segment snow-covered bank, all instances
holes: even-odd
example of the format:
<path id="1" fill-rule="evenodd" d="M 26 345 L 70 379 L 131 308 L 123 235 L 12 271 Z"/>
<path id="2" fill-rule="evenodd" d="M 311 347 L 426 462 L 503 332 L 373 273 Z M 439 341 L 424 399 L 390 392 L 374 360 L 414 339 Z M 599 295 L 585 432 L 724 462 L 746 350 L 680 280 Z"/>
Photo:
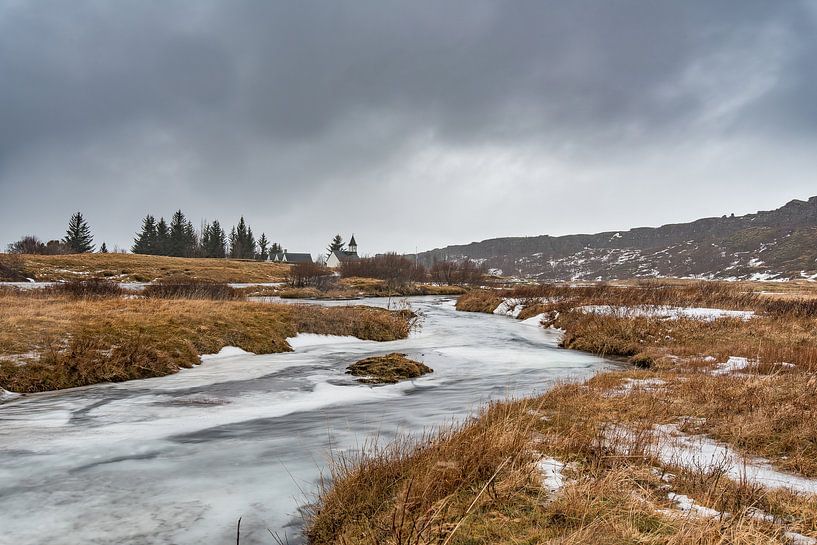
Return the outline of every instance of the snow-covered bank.
<path id="1" fill-rule="evenodd" d="M 232 357 L 247 356 L 253 355 L 253 353 L 248 352 L 238 347 L 232 346 L 223 346 L 218 353 L 201 355 L 200 358 L 203 362 Z"/>
<path id="2" fill-rule="evenodd" d="M 581 312 L 606 316 L 629 317 L 643 317 L 675 320 L 683 318 L 710 321 L 723 318 L 732 318 L 746 320 L 753 318 L 756 314 L 752 311 L 745 311 L 708 308 L 656 306 L 644 306 L 630 307 L 603 305 L 589 305 L 576 308 Z"/>
<path id="3" fill-rule="evenodd" d="M 812 479 L 776 470 L 768 460 L 758 457 L 745 457 L 736 452 L 727 445 L 701 435 L 687 435 L 680 431 L 675 424 L 657 425 L 645 438 L 651 440 L 644 454 L 654 456 L 663 463 L 672 466 L 677 466 L 692 470 L 707 472 L 718 469 L 735 481 L 756 484 L 772 489 L 787 489 L 804 494 L 817 494 L 817 479 Z M 620 452 L 626 453 L 636 442 L 637 436 L 632 429 L 621 426 L 613 426 L 607 430 L 606 436 L 609 445 Z"/>
<path id="4" fill-rule="evenodd" d="M 21 397 L 21 394 L 16 393 L 8 391 L 0 387 L 0 403 L 8 401 Z"/>
<path id="5" fill-rule="evenodd" d="M 288 337 L 286 340 L 291 347 L 296 350 L 302 348 L 319 346 L 366 342 L 375 342 L 373 341 L 366 341 L 357 337 L 351 336 L 328 335 L 307 333 L 301 333 L 294 337 Z"/>

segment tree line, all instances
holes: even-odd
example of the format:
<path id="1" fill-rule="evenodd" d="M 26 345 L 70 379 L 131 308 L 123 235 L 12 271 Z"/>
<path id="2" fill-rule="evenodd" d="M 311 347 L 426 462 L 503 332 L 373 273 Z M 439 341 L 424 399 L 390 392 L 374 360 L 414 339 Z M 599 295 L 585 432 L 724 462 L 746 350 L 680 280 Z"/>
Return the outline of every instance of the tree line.
<path id="1" fill-rule="evenodd" d="M 160 255 L 178 257 L 198 257 L 266 260 L 272 254 L 281 252 L 281 246 L 277 242 L 271 243 L 264 232 L 257 238 L 242 215 L 237 225 L 232 227 L 228 235 L 218 220 L 203 223 L 200 229 L 196 230 L 190 220 L 179 209 L 173 214 L 169 225 L 162 216 L 157 220 L 150 213 L 143 219 L 142 226 L 135 239 L 131 251 L 136 254 Z"/>
<path id="2" fill-rule="evenodd" d="M 200 257 L 266 260 L 269 256 L 282 251 L 281 244 L 269 240 L 264 232 L 257 238 L 243 216 L 228 234 L 218 221 L 203 222 L 200 229 L 196 229 L 180 209 L 173 214 L 169 223 L 161 216 L 158 221 L 149 213 L 142 221 L 142 225 L 134 240 L 131 251 L 136 254 L 156 255 L 182 257 Z M 80 211 L 71 216 L 64 238 L 44 242 L 36 236 L 28 235 L 8 245 L 7 252 L 15 254 L 32 254 L 51 255 L 95 252 L 96 248 L 90 227 Z M 99 253 L 109 253 L 104 241 L 99 248 Z"/>

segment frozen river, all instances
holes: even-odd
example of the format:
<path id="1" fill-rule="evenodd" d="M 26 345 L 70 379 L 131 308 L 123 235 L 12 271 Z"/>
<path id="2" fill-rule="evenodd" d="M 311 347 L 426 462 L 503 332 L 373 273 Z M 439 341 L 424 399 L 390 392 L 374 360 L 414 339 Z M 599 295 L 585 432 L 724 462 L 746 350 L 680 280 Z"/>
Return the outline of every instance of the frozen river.
<path id="1" fill-rule="evenodd" d="M 377 436 L 383 442 L 399 433 L 412 433 L 467 416 L 491 399 L 541 392 L 560 379 L 585 377 L 606 366 L 605 360 L 557 348 L 557 334 L 504 317 L 455 311 L 452 299 L 436 297 L 409 298 L 410 306 L 424 316 L 422 328 L 406 340 L 384 343 L 305 336 L 292 353 L 259 356 L 241 355 L 208 359 L 202 365 L 171 376 L 30 396 L 0 406 L 0 544 L 192 544 L 201 545 L 234 543 L 235 522 L 242 516 L 242 544 L 275 544 L 267 528 L 297 544 L 300 520 L 298 506 L 308 501 L 332 451 L 353 449 Z M 365 356 L 399 350 L 435 369 L 435 373 L 411 382 L 379 387 L 360 386 L 343 373 L 347 365 Z M 354 301 L 358 304 L 384 305 L 382 300 Z"/>

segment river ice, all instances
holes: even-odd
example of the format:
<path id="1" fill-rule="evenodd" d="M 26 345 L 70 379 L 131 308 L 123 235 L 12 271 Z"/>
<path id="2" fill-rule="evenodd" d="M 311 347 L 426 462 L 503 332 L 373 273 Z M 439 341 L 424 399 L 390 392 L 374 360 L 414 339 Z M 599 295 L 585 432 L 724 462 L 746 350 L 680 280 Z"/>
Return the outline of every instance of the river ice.
<path id="1" fill-rule="evenodd" d="M 406 340 L 385 343 L 306 336 L 294 341 L 294 353 L 255 355 L 231 350 L 172 376 L 28 396 L 0 405 L 0 544 L 224 544 L 234 539 L 236 519 L 242 517 L 242 544 L 274 544 L 266 528 L 299 542 L 300 506 L 310 499 L 332 450 L 353 450 L 375 438 L 385 442 L 399 433 L 414 433 L 470 415 L 488 400 L 542 391 L 558 380 L 587 377 L 608 364 L 598 358 L 557 348 L 558 333 L 528 326 L 512 319 L 476 313 L 456 312 L 451 298 L 426 297 L 407 300 L 424 317 L 422 329 Z M 346 365 L 364 357 L 398 350 L 429 365 L 436 372 L 414 381 L 379 387 L 360 385 L 344 373 Z M 329 304 L 386 304 L 382 299 Z"/>

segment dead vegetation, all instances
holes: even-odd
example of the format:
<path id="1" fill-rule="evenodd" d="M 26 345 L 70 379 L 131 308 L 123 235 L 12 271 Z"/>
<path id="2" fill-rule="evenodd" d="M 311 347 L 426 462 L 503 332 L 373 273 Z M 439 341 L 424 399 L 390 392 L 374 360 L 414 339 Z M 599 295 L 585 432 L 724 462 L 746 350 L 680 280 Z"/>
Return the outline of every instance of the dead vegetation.
<path id="1" fill-rule="evenodd" d="M 595 386 L 587 391 L 580 385 L 565 385 L 540 398 L 491 405 L 478 417 L 461 426 L 432 433 L 414 442 L 402 439 L 382 448 L 371 444 L 362 454 L 338 456 L 309 516 L 306 534 L 310 544 L 449 544 L 588 543 L 723 544 L 790 543 L 783 531 L 814 532 L 817 524 L 817 500 L 782 491 L 769 493 L 750 484 L 730 480 L 717 469 L 700 470 L 659 464 L 648 453 L 647 444 L 633 443 L 624 455 L 606 439 L 605 429 L 618 415 L 608 415 L 594 400 L 607 400 Z M 551 491 L 536 464 L 545 455 L 564 463 L 563 485 Z M 687 495 L 700 505 L 722 512 L 720 516 L 706 518 L 679 511 L 668 496 L 670 492 Z M 753 514 L 772 513 L 778 522 L 763 521 Z M 640 421 L 645 426 L 652 418 Z"/>
<path id="2" fill-rule="evenodd" d="M 27 276 L 38 281 L 65 281 L 97 277 L 101 277 L 120 282 L 149 282 L 168 277 L 183 277 L 190 279 L 234 283 L 275 282 L 285 281 L 289 265 L 246 260 L 199 258 L 186 258 L 146 255 L 109 253 L 91 253 L 85 254 L 51 255 L 18 255 L 21 265 L 19 269 L 25 273 L 20 280 L 25 281 Z M 0 263 L 9 260 L 8 254 L 0 254 Z"/>
<path id="3" fill-rule="evenodd" d="M 575 286 L 562 285 L 468 292 L 459 300 L 458 309 L 492 313 L 505 298 L 513 298 L 524 307 L 518 318 L 544 314 L 546 323 L 565 330 L 564 346 L 600 354 L 624 356 L 643 367 L 604 373 L 586 382 L 560 384 L 541 397 L 491 405 L 479 418 L 412 442 L 403 439 L 388 447 L 367 449 L 356 457 L 339 457 L 312 511 L 306 536 L 312 544 L 506 544 L 533 543 L 812 544 L 817 536 L 817 496 L 764 488 L 751 480 L 730 478 L 724 461 L 700 467 L 655 457 L 655 430 L 668 425 L 689 436 L 707 436 L 746 456 L 767 458 L 777 468 L 803 477 L 817 477 L 817 420 L 813 400 L 817 395 L 817 320 L 813 312 L 814 289 L 807 285 L 774 292 L 762 285 L 738 283 L 641 282 L 625 285 Z M 700 307 L 755 311 L 753 319 L 675 319 L 631 313 L 591 314 L 580 309 L 587 305 Z M 535 464 L 544 455 L 563 463 L 564 486 L 552 492 L 546 488 Z M 748 363 L 745 369 L 723 371 L 720 366 L 731 356 L 744 356 Z M 685 510 L 673 499 L 679 497 L 696 506 Z"/>
<path id="4" fill-rule="evenodd" d="M 286 338 L 301 332 L 355 336 L 365 339 L 383 341 L 407 337 L 413 319 L 410 313 L 399 313 L 366 307 L 346 307 L 328 308 L 300 305 L 277 305 L 226 300 L 210 300 L 104 297 L 80 297 L 37 290 L 14 292 L 7 290 L 0 294 L 0 387 L 22 393 L 60 389 L 103 382 L 162 376 L 198 364 L 200 354 L 216 353 L 224 346 L 236 346 L 253 353 L 272 353 L 290 350 Z"/>
<path id="5" fill-rule="evenodd" d="M 397 353 L 366 358 L 348 366 L 347 374 L 359 377 L 358 381 L 367 384 L 392 384 L 404 380 L 417 378 L 434 371 L 422 363 L 407 358 L 405 354 Z"/>

